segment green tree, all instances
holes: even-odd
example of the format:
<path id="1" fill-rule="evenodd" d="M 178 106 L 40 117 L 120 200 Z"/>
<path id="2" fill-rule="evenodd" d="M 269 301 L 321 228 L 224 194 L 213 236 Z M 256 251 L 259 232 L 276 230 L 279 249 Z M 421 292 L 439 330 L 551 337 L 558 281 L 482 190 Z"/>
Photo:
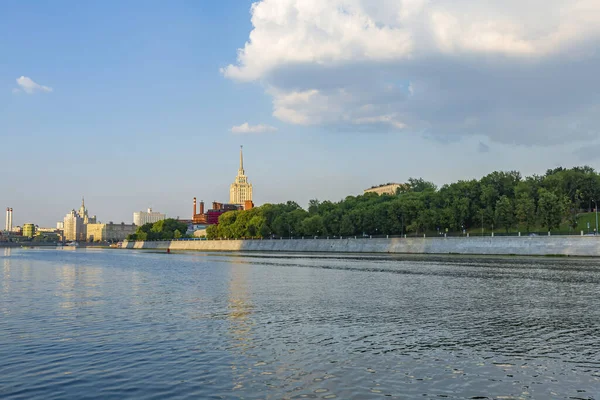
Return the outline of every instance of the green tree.
<path id="1" fill-rule="evenodd" d="M 564 218 L 573 227 L 579 210 L 589 208 L 590 199 L 600 199 L 600 175 L 588 167 L 577 167 L 569 169 L 561 168 L 549 171 L 545 176 L 534 175 L 523 179 L 517 171 L 496 171 L 478 180 L 460 181 L 442 186 L 439 190 L 429 181 L 411 178 L 406 188 L 393 195 L 379 195 L 372 193 L 356 196 L 349 196 L 338 202 L 311 200 L 306 211 L 293 201 L 280 204 L 266 204 L 253 210 L 229 212 L 221 216 L 218 227 L 208 229 L 209 237 L 243 238 L 248 237 L 267 237 L 273 233 L 283 236 L 294 235 L 349 236 L 356 234 L 390 234 L 419 233 L 438 229 L 456 231 L 482 226 L 498 225 L 502 228 L 509 229 L 517 223 L 529 230 L 538 227 L 537 223 L 556 228 Z M 173 228 L 173 222 L 164 221 L 161 225 L 139 227 L 137 235 L 151 239 L 173 237 L 176 228 L 183 233 L 187 227 Z"/>
<path id="2" fill-rule="evenodd" d="M 410 191 L 414 192 L 435 191 L 436 191 L 437 188 L 435 184 L 431 182 L 425 180 L 421 178 L 409 178 L 408 182 L 410 187 Z"/>
<path id="3" fill-rule="evenodd" d="M 207 228 L 206 233 L 207 231 L 207 239 L 216 239 L 220 238 L 218 225 L 211 225 Z"/>
<path id="4" fill-rule="evenodd" d="M 513 205 L 510 199 L 504 194 L 496 203 L 496 208 L 495 219 L 497 224 L 499 228 L 503 227 L 507 233 L 514 224 L 515 219 Z"/>
<path id="5" fill-rule="evenodd" d="M 347 214 L 342 217 L 342 218 L 340 226 L 340 235 L 343 236 L 347 236 L 354 235 L 355 233 L 355 228 L 351 218 L 351 217 Z"/>
<path id="6" fill-rule="evenodd" d="M 526 231 L 530 233 L 530 229 L 535 223 L 535 201 L 528 193 L 524 192 L 517 195 L 515 207 L 516 216 L 518 223 L 525 227 Z"/>
<path id="7" fill-rule="evenodd" d="M 308 236 L 320 236 L 327 235 L 323 219 L 320 215 L 315 215 L 307 218 L 302 221 L 301 225 L 301 229 L 302 233 Z"/>
<path id="8" fill-rule="evenodd" d="M 543 188 L 539 189 L 538 216 L 539 222 L 549 231 L 558 227 L 559 227 L 561 220 L 562 212 L 558 197 L 553 193 Z"/>

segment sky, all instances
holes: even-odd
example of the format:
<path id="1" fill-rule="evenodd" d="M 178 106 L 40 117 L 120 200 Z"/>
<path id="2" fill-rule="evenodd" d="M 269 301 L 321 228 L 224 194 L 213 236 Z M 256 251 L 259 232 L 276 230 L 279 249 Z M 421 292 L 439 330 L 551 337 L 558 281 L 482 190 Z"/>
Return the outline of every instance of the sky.
<path id="1" fill-rule="evenodd" d="M 245 166 L 257 205 L 293 200 L 305 207 L 310 199 L 337 201 L 373 185 L 421 177 L 441 185 L 458 180 L 479 178 L 495 170 L 520 170 L 524 175 L 539 174 L 558 166 L 588 165 L 599 169 L 600 78 L 600 3 L 596 0 L 451 0 L 263 0 L 86 2 L 63 0 L 54 2 L 5 0 L 0 3 L 0 208 L 13 207 L 15 224 L 31 223 L 52 227 L 85 198 L 87 208 L 103 222 L 132 222 L 132 213 L 151 207 L 172 217 L 191 218 L 193 200 L 228 202 L 229 186 L 237 173 L 239 145 L 244 145 Z"/>

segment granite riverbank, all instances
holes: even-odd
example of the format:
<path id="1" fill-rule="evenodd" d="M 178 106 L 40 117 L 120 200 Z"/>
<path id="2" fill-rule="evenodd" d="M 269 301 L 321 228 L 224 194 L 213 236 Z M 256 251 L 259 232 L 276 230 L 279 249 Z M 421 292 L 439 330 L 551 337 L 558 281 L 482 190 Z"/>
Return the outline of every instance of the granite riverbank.
<path id="1" fill-rule="evenodd" d="M 303 252 L 320 253 L 385 253 L 408 254 L 453 254 L 476 255 L 512 255 L 535 256 L 569 256 L 600 257 L 600 236 L 559 236 L 497 237 L 458 237 L 436 238 L 373 238 L 358 239 L 352 238 L 332 239 L 230 240 L 184 240 L 162 241 L 124 241 L 121 248 L 128 249 L 168 250 L 179 251 L 202 251 L 231 252 L 238 251 L 299 253 Z"/>

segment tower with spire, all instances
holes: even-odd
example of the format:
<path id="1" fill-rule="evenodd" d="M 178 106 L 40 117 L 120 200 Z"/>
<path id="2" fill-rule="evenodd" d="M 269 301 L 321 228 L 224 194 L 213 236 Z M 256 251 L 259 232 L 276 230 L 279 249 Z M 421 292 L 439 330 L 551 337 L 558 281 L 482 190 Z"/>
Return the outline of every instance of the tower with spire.
<path id="1" fill-rule="evenodd" d="M 92 224 L 96 223 L 96 216 L 90 216 L 88 215 L 88 211 L 85 206 L 85 200 L 83 196 L 82 197 L 82 201 L 81 205 L 77 214 L 83 219 L 83 223 L 86 224 Z"/>
<path id="2" fill-rule="evenodd" d="M 230 203 L 233 204 L 244 205 L 246 201 L 252 201 L 252 184 L 249 183 L 247 177 L 245 173 L 243 162 L 243 146 L 240 146 L 240 156 L 238 173 L 234 181 L 230 188 Z"/>

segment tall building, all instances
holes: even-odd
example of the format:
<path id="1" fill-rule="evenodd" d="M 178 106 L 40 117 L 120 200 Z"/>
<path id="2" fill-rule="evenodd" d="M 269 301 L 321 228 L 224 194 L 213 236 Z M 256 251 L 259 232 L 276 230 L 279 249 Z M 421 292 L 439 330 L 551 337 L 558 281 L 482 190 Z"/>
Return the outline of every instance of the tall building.
<path id="1" fill-rule="evenodd" d="M 6 212 L 6 216 L 5 231 L 10 232 L 12 231 L 13 225 L 13 209 L 8 207 L 7 206 Z"/>
<path id="2" fill-rule="evenodd" d="M 152 208 L 148 208 L 147 212 L 142 211 L 133 213 L 133 224 L 137 226 L 141 226 L 148 223 L 154 223 L 166 219 L 166 215 L 158 212 L 152 212 Z"/>
<path id="3" fill-rule="evenodd" d="M 253 194 L 252 191 L 252 184 L 250 184 L 244 170 L 243 163 L 243 145 L 240 148 L 240 164 L 238 172 L 234 182 L 230 188 L 230 203 L 233 204 L 244 205 L 246 201 L 252 201 Z"/>
<path id="4" fill-rule="evenodd" d="M 65 240 L 72 241 L 86 241 L 86 226 L 84 223 L 84 219 L 74 210 L 66 215 L 63 222 L 64 226 L 64 231 L 63 236 Z"/>
<path id="5" fill-rule="evenodd" d="M 84 198 L 82 198 L 82 202 L 78 211 L 73 210 L 66 215 L 62 223 L 63 231 L 63 239 L 71 241 L 85 241 L 87 236 L 86 230 L 87 224 L 95 224 L 97 219 L 95 215 L 90 217 L 86 208 Z M 60 221 L 56 226 L 60 226 Z"/>
<path id="6" fill-rule="evenodd" d="M 82 197 L 82 203 L 78 212 L 79 216 L 83 219 L 85 225 L 86 224 L 91 224 L 96 223 L 97 218 L 95 215 L 91 217 L 88 216 L 88 211 L 85 207 L 84 197 L 83 199 Z"/>

